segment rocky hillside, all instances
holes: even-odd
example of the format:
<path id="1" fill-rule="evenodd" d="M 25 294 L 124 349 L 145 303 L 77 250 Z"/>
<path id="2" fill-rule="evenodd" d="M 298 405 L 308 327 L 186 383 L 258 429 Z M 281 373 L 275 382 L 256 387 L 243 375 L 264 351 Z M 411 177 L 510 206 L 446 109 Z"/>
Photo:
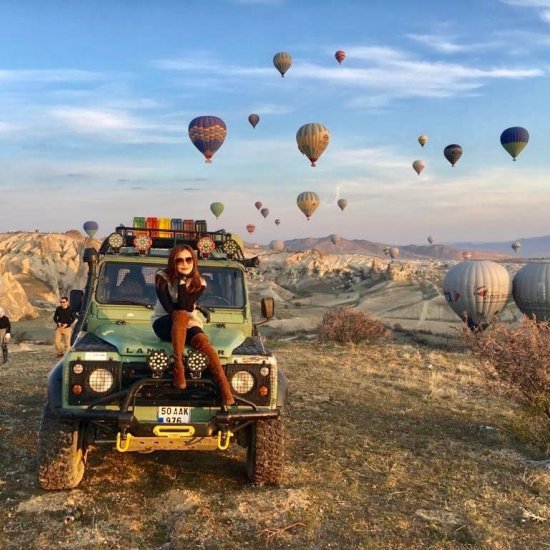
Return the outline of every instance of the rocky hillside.
<path id="1" fill-rule="evenodd" d="M 17 232 L 0 234 L 0 303 L 12 321 L 37 316 L 39 309 L 51 309 L 56 305 L 61 295 L 66 294 L 73 288 L 81 288 L 84 284 L 86 269 L 81 260 L 85 239 L 78 231 L 72 230 L 63 234 L 51 233 L 36 233 Z"/>

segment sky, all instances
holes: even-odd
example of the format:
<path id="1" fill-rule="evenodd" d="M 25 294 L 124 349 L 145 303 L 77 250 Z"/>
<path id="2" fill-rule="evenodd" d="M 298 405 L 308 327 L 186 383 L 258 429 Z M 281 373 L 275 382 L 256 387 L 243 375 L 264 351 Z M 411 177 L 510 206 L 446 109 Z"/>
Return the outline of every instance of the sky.
<path id="1" fill-rule="evenodd" d="M 0 232 L 15 230 L 63 231 L 81 228 L 84 220 L 98 221 L 101 235 L 107 235 L 119 224 L 131 225 L 134 215 L 206 219 L 211 230 L 224 228 L 258 242 L 330 235 L 394 244 L 425 243 L 429 234 L 438 242 L 511 240 L 550 234 L 550 107 L 550 0 L 464 0 L 452 3 L 435 0 L 340 0 L 336 3 L 305 0 L 97 0 L 93 2 L 0 0 Z M 227 139 L 208 165 L 188 137 L 188 122 L 200 115 L 220 116 L 227 125 Z M 296 131 L 310 121 L 324 124 L 331 133 L 330 144 L 313 169 L 296 146 Z M 530 133 L 530 142 L 515 163 L 500 144 L 500 132 L 511 126 L 524 126 Z M 309 222 L 299 210 L 295 200 L 302 191 L 315 191 L 322 202 Z M 271 61 L 279 50 L 292 54 L 293 64 L 283 79 Z M 459 143 L 465 152 L 453 169 L 443 156 L 444 146 Z M 214 201 L 223 202 L 225 210 L 217 220 L 208 207 Z M 253 205 L 258 200 L 271 212 L 265 220 Z M 411 167 L 418 158 L 427 164 L 419 177 Z M 260 114 L 260 122 L 254 130 L 247 120 L 250 113 Z M 347 58 L 339 65 L 333 54 L 342 48 Z M 430 139 L 423 149 L 416 140 L 421 133 Z M 349 201 L 343 213 L 336 204 L 340 197 Z M 257 226 L 252 236 L 246 235 L 246 224 Z"/>

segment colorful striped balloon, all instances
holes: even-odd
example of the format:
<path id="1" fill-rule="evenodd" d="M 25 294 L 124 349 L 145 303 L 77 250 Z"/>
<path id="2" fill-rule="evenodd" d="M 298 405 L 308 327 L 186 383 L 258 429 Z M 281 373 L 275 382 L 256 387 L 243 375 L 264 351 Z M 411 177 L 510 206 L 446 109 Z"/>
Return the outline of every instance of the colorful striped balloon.
<path id="1" fill-rule="evenodd" d="M 346 55 L 344 51 L 342 50 L 337 50 L 335 53 L 335 57 L 339 64 L 341 64 L 345 59 Z"/>
<path id="2" fill-rule="evenodd" d="M 225 123 L 221 118 L 214 116 L 201 116 L 192 120 L 189 124 L 188 130 L 190 139 L 197 149 L 204 155 L 206 163 L 212 163 L 211 158 L 221 146 L 226 138 L 227 130 Z"/>
<path id="3" fill-rule="evenodd" d="M 516 158 L 526 146 L 529 140 L 529 133 L 525 128 L 519 127 L 510 127 L 503 131 L 500 137 L 500 141 L 503 147 L 512 157 L 515 162 Z"/>
<path id="4" fill-rule="evenodd" d="M 330 140 L 330 133 L 327 127 L 319 123 L 309 123 L 300 127 L 296 135 L 296 139 L 298 148 L 302 154 L 306 155 L 311 162 L 311 166 L 316 167 L 315 163 L 325 150 L 329 144 Z"/>

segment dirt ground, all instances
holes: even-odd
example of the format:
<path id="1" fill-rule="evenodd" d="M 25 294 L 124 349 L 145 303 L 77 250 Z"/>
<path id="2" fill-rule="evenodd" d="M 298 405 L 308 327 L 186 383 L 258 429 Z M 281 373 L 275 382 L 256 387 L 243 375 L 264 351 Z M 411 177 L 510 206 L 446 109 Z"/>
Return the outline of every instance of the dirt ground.
<path id="1" fill-rule="evenodd" d="M 493 548 L 550 549 L 550 472 L 533 449 L 515 439 L 512 427 L 519 414 L 514 405 L 494 392 L 479 375 L 471 357 L 465 351 L 445 351 L 405 342 L 347 347 L 309 341 L 269 342 L 290 381 L 290 399 L 287 416 L 287 462 L 284 482 L 280 487 L 256 488 L 245 481 L 245 450 L 236 447 L 227 452 L 195 453 L 120 454 L 111 449 L 96 448 L 91 452 L 83 483 L 74 491 L 46 492 L 37 487 L 36 436 L 45 395 L 45 380 L 54 360 L 52 347 L 36 346 L 12 353 L 8 364 L 0 366 L 0 548 L 203 549 L 238 548 Z M 74 507 L 81 507 L 83 516 L 68 526 L 63 520 Z"/>

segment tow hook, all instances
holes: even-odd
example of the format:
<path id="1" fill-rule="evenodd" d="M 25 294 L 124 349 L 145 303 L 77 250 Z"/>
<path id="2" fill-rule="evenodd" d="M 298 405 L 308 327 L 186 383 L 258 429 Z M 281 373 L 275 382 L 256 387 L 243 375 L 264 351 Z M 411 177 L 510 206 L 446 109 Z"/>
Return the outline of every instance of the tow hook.
<path id="1" fill-rule="evenodd" d="M 235 436 L 234 435 L 230 430 L 221 430 L 219 431 L 218 432 L 218 438 L 217 442 L 219 451 L 220 450 L 226 450 L 229 448 L 231 437 Z"/>

